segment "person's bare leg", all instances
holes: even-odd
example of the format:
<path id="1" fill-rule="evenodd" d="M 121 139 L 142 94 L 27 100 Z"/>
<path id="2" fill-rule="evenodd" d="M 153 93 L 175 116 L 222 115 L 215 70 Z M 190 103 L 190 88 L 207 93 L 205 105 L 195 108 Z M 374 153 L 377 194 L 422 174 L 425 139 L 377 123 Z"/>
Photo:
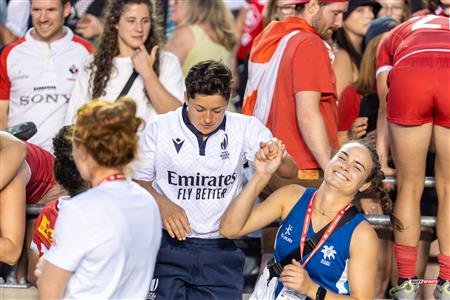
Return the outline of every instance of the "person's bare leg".
<path id="1" fill-rule="evenodd" d="M 433 138 L 436 149 L 435 172 L 436 189 L 438 200 L 437 222 L 436 227 L 439 245 L 440 253 L 449 256 L 450 254 L 450 217 L 449 219 L 450 211 L 450 128 L 434 125 L 434 131 Z"/>
<path id="2" fill-rule="evenodd" d="M 390 143 L 393 157 L 397 172 L 397 198 L 395 203 L 394 212 L 406 228 L 402 231 L 394 231 L 395 239 L 396 243 L 409 246 L 417 246 L 420 236 L 420 201 L 424 186 L 425 169 L 426 157 L 431 139 L 432 127 L 431 123 L 418 126 L 403 126 L 389 123 L 389 128 L 391 139 Z"/>
<path id="3" fill-rule="evenodd" d="M 394 230 L 395 243 L 394 250 L 398 268 L 399 280 L 398 284 L 402 284 L 404 279 L 416 277 L 417 256 L 418 246 L 420 235 L 420 202 L 424 186 L 425 171 L 427 154 L 429 147 L 433 128 L 431 123 L 418 126 L 405 126 L 389 123 L 388 125 L 389 129 L 391 150 L 397 172 L 397 197 L 394 208 L 394 213 L 400 220 L 404 226 L 403 230 Z M 398 290 L 392 289 L 391 293 L 401 292 Z"/>

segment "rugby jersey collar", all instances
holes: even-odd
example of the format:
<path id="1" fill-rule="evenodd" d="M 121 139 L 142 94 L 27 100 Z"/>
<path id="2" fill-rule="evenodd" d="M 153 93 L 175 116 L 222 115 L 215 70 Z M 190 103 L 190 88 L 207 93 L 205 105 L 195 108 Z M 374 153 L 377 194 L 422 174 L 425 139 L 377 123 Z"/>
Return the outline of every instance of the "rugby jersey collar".
<path id="1" fill-rule="evenodd" d="M 64 25 L 63 29 L 66 33 L 65 36 L 60 39 L 57 40 L 50 43 L 50 48 L 53 49 L 60 49 L 66 47 L 68 46 L 66 45 L 70 45 L 70 41 L 73 39 L 74 35 L 71 29 L 65 26 Z M 40 46 L 44 46 L 48 47 L 48 43 L 34 39 L 31 35 L 31 33 L 34 29 L 35 28 L 30 28 L 27 32 L 25 36 L 25 40 L 32 43 Z"/>
<path id="2" fill-rule="evenodd" d="M 182 110 L 182 118 L 184 123 L 189 130 L 194 134 L 197 139 L 199 147 L 199 154 L 203 156 L 205 155 L 206 144 L 209 137 L 213 135 L 220 130 L 224 130 L 225 132 L 226 124 L 226 116 L 225 114 L 223 120 L 221 123 L 218 128 L 217 128 L 209 134 L 205 140 L 203 140 L 203 135 L 190 121 L 188 115 L 188 108 L 186 104 L 184 104 Z"/>

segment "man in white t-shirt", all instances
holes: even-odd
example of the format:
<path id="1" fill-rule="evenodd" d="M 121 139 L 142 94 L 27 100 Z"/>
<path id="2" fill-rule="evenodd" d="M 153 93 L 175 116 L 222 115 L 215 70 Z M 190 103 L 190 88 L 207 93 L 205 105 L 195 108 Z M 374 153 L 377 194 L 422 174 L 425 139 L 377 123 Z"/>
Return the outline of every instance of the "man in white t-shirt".
<path id="1" fill-rule="evenodd" d="M 268 149 L 266 142 L 270 141 L 272 136 L 269 130 L 255 118 L 225 111 L 230 97 L 231 73 L 227 67 L 220 63 L 212 61 L 204 61 L 193 66 L 186 77 L 186 105 L 174 111 L 157 117 L 142 133 L 139 154 L 140 161 L 136 163 L 134 178 L 153 195 L 159 206 L 164 227 L 163 236 L 155 270 L 155 274 L 150 290 L 149 298 L 164 299 L 208 299 L 214 297 L 218 299 L 237 299 L 242 297 L 244 255 L 231 241 L 222 237 L 219 231 L 219 226 L 222 215 L 229 204 L 242 189 L 244 163 L 253 160 L 257 151 Z M 287 155 L 278 171 L 279 175 L 285 177 L 295 177 L 297 170 L 294 162 Z"/>
<path id="2" fill-rule="evenodd" d="M 58 131 L 62 125 L 72 90 L 80 65 L 93 50 L 93 46 L 86 41 L 74 35 L 70 29 L 63 26 L 65 17 L 70 13 L 70 4 L 68 0 L 31 0 L 31 13 L 33 28 L 28 31 L 24 37 L 9 45 L 3 49 L 0 59 L 0 129 L 21 123 L 31 121 L 35 123 L 38 129 L 38 133 L 30 139 L 30 142 L 52 152 L 51 145 L 52 138 Z"/>

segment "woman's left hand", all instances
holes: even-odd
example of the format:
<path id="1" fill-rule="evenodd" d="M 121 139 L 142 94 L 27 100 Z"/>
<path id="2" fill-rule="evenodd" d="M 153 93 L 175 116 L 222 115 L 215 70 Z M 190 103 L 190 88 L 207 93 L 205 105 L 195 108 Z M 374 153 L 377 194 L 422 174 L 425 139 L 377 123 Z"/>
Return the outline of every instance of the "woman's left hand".
<path id="1" fill-rule="evenodd" d="M 139 75 L 145 80 L 150 79 L 152 75 L 156 75 L 153 69 L 153 65 L 156 59 L 157 49 L 158 51 L 158 46 L 153 46 L 150 55 L 144 45 L 141 45 L 138 49 L 137 48 L 131 58 L 134 68 Z"/>
<path id="2" fill-rule="evenodd" d="M 316 286 L 314 282 L 310 278 L 306 270 L 302 267 L 300 263 L 294 259 L 292 259 L 292 264 L 286 265 L 280 275 L 281 281 L 284 287 L 294 290 L 299 293 L 306 295 L 310 294 L 310 291 L 316 290 Z"/>

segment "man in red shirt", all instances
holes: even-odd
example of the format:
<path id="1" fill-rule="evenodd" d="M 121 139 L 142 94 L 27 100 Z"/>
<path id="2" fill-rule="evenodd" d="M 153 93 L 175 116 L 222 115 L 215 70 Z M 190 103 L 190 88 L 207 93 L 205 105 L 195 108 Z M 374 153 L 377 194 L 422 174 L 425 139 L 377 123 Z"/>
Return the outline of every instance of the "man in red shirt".
<path id="1" fill-rule="evenodd" d="M 377 62 L 377 84 L 380 102 L 377 130 L 377 146 L 384 168 L 387 169 L 387 153 L 390 146 L 397 171 L 397 196 L 394 213 L 404 225 L 404 230 L 395 232 L 395 254 L 399 272 L 398 286 L 390 291 L 393 298 L 414 299 L 419 285 L 407 279 L 416 278 L 417 245 L 420 235 L 420 200 L 424 185 L 426 157 L 430 144 L 435 145 L 436 157 L 435 167 L 436 189 L 438 197 L 437 233 L 440 251 L 438 261 L 440 266 L 439 281 L 435 291 L 435 298 L 447 300 L 450 295 L 450 223 L 448 219 L 450 208 L 450 152 L 449 148 L 450 134 L 450 18 L 428 15 L 423 17 L 416 17 L 396 27 L 383 42 Z"/>
<path id="2" fill-rule="evenodd" d="M 282 21 L 272 23 L 255 39 L 250 57 L 249 78 L 243 112 L 257 117 L 272 131 L 273 135 L 282 140 L 299 167 L 299 179 L 311 180 L 319 178 L 320 169 L 324 169 L 331 157 L 332 151 L 338 147 L 337 130 L 337 114 L 335 76 L 331 67 L 332 51 L 325 41 L 330 39 L 333 32 L 342 26 L 343 14 L 346 10 L 348 2 L 340 0 L 292 0 L 289 4 L 295 4 L 295 14 Z"/>

